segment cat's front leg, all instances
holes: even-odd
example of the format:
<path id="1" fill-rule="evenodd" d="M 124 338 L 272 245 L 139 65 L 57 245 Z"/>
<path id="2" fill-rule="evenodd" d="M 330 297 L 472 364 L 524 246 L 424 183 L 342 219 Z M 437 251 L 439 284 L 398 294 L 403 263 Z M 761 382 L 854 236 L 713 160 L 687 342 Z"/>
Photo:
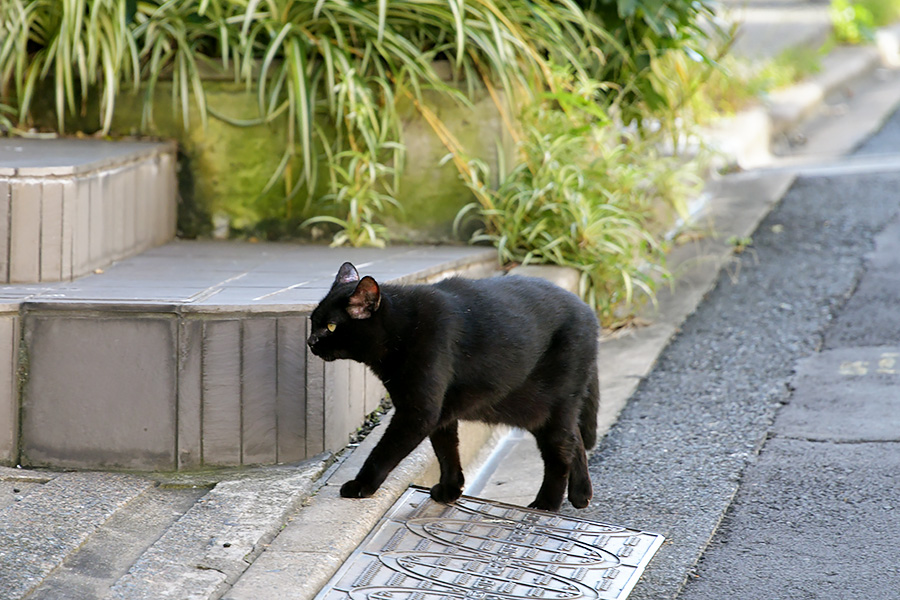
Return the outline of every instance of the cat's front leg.
<path id="1" fill-rule="evenodd" d="M 404 458 L 418 446 L 435 426 L 437 419 L 424 417 L 420 414 L 415 416 L 402 414 L 398 411 L 394 415 L 383 436 L 366 460 L 356 477 L 341 486 L 340 495 L 346 498 L 359 498 L 371 496 L 385 480 L 388 475 L 399 463 Z"/>
<path id="2" fill-rule="evenodd" d="M 430 440 L 439 462 L 441 475 L 439 483 L 433 486 L 430 491 L 430 495 L 435 501 L 443 503 L 453 502 L 461 496 L 464 485 L 464 480 L 459 453 L 458 421 L 453 421 L 431 432 Z"/>

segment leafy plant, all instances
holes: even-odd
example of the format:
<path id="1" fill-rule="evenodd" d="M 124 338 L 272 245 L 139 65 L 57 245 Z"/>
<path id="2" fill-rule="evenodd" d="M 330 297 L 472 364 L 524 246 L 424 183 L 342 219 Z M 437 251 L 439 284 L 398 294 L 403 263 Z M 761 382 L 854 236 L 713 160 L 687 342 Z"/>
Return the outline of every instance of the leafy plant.
<path id="1" fill-rule="evenodd" d="M 832 0 L 830 8 L 830 14 L 834 30 L 834 35 L 838 42 L 856 44 L 873 40 L 875 24 L 873 14 L 865 5 L 847 0 Z"/>
<path id="2" fill-rule="evenodd" d="M 682 169 L 674 169 L 676 158 L 660 156 L 656 143 L 612 128 L 610 119 L 595 105 L 596 87 L 586 82 L 571 82 L 564 91 L 546 95 L 540 103 L 525 112 L 525 126 L 520 145 L 521 161 L 500 177 L 498 185 L 491 187 L 489 170 L 479 161 L 470 161 L 464 173 L 477 199 L 457 215 L 457 226 L 472 215 L 478 215 L 485 225 L 473 240 L 493 242 L 502 262 L 547 263 L 573 267 L 581 272 L 580 290 L 584 299 L 596 309 L 607 325 L 613 324 L 642 291 L 642 297 L 654 298 L 656 286 L 668 276 L 663 266 L 665 245 L 660 224 L 654 222 L 658 204 L 680 200 L 695 180 Z"/>
<path id="3" fill-rule="evenodd" d="M 721 47 L 712 49 L 703 56 L 677 51 L 670 52 L 657 59 L 652 66 L 651 83 L 660 95 L 668 97 L 667 103 L 676 110 L 662 112 L 663 118 L 674 119 L 693 125 L 709 123 L 720 115 L 730 115 L 758 100 L 770 91 L 793 84 L 821 70 L 821 58 L 828 45 L 818 49 L 807 47 L 789 48 L 770 59 L 753 61 L 729 54 L 727 43 Z"/>
<path id="4" fill-rule="evenodd" d="M 333 238 L 333 245 L 372 246 L 383 247 L 388 236 L 387 227 L 376 222 L 376 217 L 385 212 L 389 205 L 401 210 L 390 189 L 380 189 L 393 174 L 393 168 L 374 159 L 369 155 L 358 151 L 345 151 L 335 158 L 336 165 L 332 168 L 333 184 L 337 191 L 322 197 L 322 202 L 340 208 L 344 217 L 321 215 L 307 219 L 302 226 L 308 226 L 320 223 L 329 223 L 340 228 Z"/>
<path id="5" fill-rule="evenodd" d="M 345 169 L 349 155 L 366 156 L 370 164 L 391 165 L 377 170 L 378 189 L 395 190 L 403 159 L 395 102 L 398 97 L 420 101 L 426 91 L 433 91 L 465 104 L 474 89 L 485 86 L 511 122 L 517 100 L 547 87 L 548 57 L 558 57 L 583 73 L 596 57 L 599 38 L 612 47 L 616 43 L 570 0 L 398 0 L 358 3 L 345 0 L 63 0 L 0 0 L 0 9 L 5 16 L 0 27 L 0 88 L 11 89 L 21 124 L 28 122 L 38 85 L 48 86 L 55 98 L 56 128 L 64 132 L 68 116 L 87 114 L 91 99 L 100 97 L 100 133 L 110 132 L 117 95 L 124 83 L 144 91 L 143 129 L 153 125 L 155 87 L 164 79 L 171 81 L 173 105 L 186 125 L 195 106 L 204 125 L 210 117 L 248 128 L 286 117 L 284 152 L 264 191 L 283 185 L 285 219 L 297 212 L 308 217 L 314 208 L 343 221 L 345 189 L 368 189 L 368 170 Z M 234 115 L 208 106 L 203 75 L 211 71 L 228 74 L 257 95 L 257 112 L 249 115 Z M 446 80 L 433 67 L 437 59 L 450 64 L 451 81 Z M 348 187 L 346 173 L 364 177 Z M 363 211 L 371 224 L 378 217 L 375 210 Z M 371 237 L 351 235 L 339 240 L 367 240 Z M 394 155 L 388 160 L 382 155 L 386 148 Z"/>
<path id="6" fill-rule="evenodd" d="M 3 16 L 0 40 L 0 96 L 7 82 L 12 81 L 19 110 L 19 121 L 26 120 L 39 81 L 50 77 L 55 81 L 54 94 L 58 130 L 65 130 L 65 112 L 75 113 L 82 109 L 92 87 L 99 87 L 103 127 L 108 130 L 113 114 L 116 96 L 123 81 L 130 81 L 135 87 L 139 85 L 138 49 L 128 27 L 127 3 L 116 0 L 1 0 L 0 12 Z"/>
<path id="7" fill-rule="evenodd" d="M 858 0 L 858 3 L 865 7 L 872 14 L 874 27 L 881 27 L 889 25 L 900 19 L 900 1 L 896 0 Z"/>
<path id="8" fill-rule="evenodd" d="M 661 94 L 648 75 L 654 62 L 673 51 L 688 51 L 695 56 L 702 56 L 711 30 L 717 33 L 713 11 L 713 3 L 705 0 L 581 0 L 585 11 L 595 16 L 602 27 L 618 41 L 623 51 L 619 52 L 612 48 L 603 48 L 605 57 L 594 76 L 600 80 L 614 83 L 610 100 L 619 104 L 623 121 L 641 123 L 647 116 L 673 110 L 669 98 Z"/>

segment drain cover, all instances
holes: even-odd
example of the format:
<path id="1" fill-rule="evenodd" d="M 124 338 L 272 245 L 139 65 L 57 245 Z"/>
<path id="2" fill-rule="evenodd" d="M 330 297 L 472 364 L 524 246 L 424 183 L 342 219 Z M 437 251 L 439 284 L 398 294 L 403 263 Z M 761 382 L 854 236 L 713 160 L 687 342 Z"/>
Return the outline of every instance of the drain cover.
<path id="1" fill-rule="evenodd" d="M 663 536 L 466 496 L 451 505 L 442 505 L 431 500 L 427 489 L 412 486 L 395 504 L 314 600 L 435 600 L 594 599 L 625 599 L 644 569 L 663 541 Z"/>

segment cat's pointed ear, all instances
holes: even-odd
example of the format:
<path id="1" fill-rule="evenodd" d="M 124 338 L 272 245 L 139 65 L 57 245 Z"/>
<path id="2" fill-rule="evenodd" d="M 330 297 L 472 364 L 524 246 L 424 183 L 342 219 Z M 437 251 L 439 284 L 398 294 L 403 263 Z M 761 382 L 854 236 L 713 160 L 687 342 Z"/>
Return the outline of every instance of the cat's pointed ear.
<path id="1" fill-rule="evenodd" d="M 360 278 L 357 269 L 349 262 L 345 262 L 340 268 L 336 276 L 332 286 L 333 287 L 343 283 L 357 282 Z"/>
<path id="2" fill-rule="evenodd" d="M 370 318 L 378 309 L 380 305 L 381 299 L 380 289 L 378 284 L 371 276 L 365 276 L 357 285 L 356 289 L 349 299 L 347 310 L 348 314 L 354 319 L 363 319 Z"/>

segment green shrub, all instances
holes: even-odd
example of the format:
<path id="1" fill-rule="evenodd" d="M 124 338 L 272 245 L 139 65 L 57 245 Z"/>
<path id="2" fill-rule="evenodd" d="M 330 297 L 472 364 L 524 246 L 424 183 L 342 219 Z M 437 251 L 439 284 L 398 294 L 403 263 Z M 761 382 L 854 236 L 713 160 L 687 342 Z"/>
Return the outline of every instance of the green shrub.
<path id="1" fill-rule="evenodd" d="M 651 81 L 661 95 L 668 96 L 670 105 L 680 107 L 669 114 L 682 121 L 692 124 L 706 124 L 723 115 L 731 115 L 755 102 L 769 92 L 795 83 L 820 71 L 822 54 L 828 50 L 827 45 L 819 49 L 807 47 L 789 48 L 772 58 L 760 61 L 753 61 L 727 54 L 727 47 L 709 53 L 714 60 L 699 59 L 685 52 L 670 52 L 656 61 L 652 68 L 655 77 Z"/>
<path id="2" fill-rule="evenodd" d="M 477 213 L 484 227 L 474 235 L 474 241 L 489 241 L 497 247 L 501 262 L 554 264 L 572 267 L 581 272 L 580 291 L 585 300 L 597 310 L 605 325 L 612 325 L 630 310 L 639 289 L 642 299 L 653 298 L 658 284 L 668 276 L 664 267 L 665 245 L 663 234 L 671 224 L 671 219 L 658 220 L 660 204 L 679 209 L 689 192 L 696 192 L 699 179 L 675 157 L 661 155 L 659 142 L 617 129 L 595 103 L 598 90 L 587 81 L 550 95 L 523 112 L 524 129 L 519 147 L 521 160 L 491 186 L 491 173 L 478 161 L 467 162 L 464 172 L 478 200 L 459 213 L 457 224 Z"/>
<path id="3" fill-rule="evenodd" d="M 854 9 L 854 15 L 845 12 L 844 18 L 851 18 L 856 16 L 857 11 L 864 27 L 883 27 L 892 24 L 900 19 L 900 0 L 857 0 L 851 3 L 845 2 L 832 2 L 832 9 L 840 12 L 845 11 L 850 4 L 855 7 L 859 7 L 859 9 Z"/>
<path id="4" fill-rule="evenodd" d="M 613 83 L 609 100 L 618 104 L 626 122 L 641 121 L 648 116 L 675 109 L 653 83 L 651 73 L 652 63 L 673 51 L 689 51 L 695 56 L 701 56 L 709 38 L 710 31 L 716 31 L 712 2 L 703 0 L 581 0 L 586 12 L 596 17 L 600 25 L 618 44 L 603 48 L 604 59 L 595 75 L 598 80 Z"/>
<path id="5" fill-rule="evenodd" d="M 857 44 L 874 40 L 875 21 L 872 13 L 863 3 L 855 3 L 850 0 L 832 0 L 830 8 L 830 14 L 834 30 L 834 36 L 839 43 Z"/>
<path id="6" fill-rule="evenodd" d="M 367 223 L 365 235 L 341 235 L 338 240 L 356 243 L 377 243 L 370 234 L 386 232 L 374 226 L 380 212 L 395 204 L 380 195 L 377 202 L 346 202 L 348 191 L 369 189 L 391 196 L 404 163 L 396 100 L 420 101 L 428 89 L 466 104 L 474 89 L 487 85 L 511 122 L 517 102 L 546 89 L 550 54 L 584 72 L 604 32 L 590 22 L 573 2 L 544 0 L 385 0 L 362 2 L 343 0 L 141 0 L 0 0 L 0 95 L 14 99 L 19 123 L 27 127 L 36 92 L 42 84 L 51 91 L 57 131 L 65 131 L 67 121 L 86 113 L 91 102 L 99 102 L 99 132 L 109 132 L 119 91 L 124 87 L 143 90 L 143 129 L 152 125 L 154 89 L 163 77 L 171 80 L 173 107 L 187 123 L 193 106 L 203 124 L 212 117 L 240 126 L 265 124 L 287 115 L 283 153 L 265 191 L 282 186 L 284 201 L 281 213 L 263 216 L 287 218 L 296 204 L 302 217 L 329 216 L 333 223 Z M 207 106 L 203 73 L 211 70 L 230 75 L 257 95 L 257 111 L 248 115 L 230 115 Z M 449 61 L 452 81 L 446 81 L 432 67 L 436 58 Z M 360 160 L 373 168 L 359 170 Z"/>

